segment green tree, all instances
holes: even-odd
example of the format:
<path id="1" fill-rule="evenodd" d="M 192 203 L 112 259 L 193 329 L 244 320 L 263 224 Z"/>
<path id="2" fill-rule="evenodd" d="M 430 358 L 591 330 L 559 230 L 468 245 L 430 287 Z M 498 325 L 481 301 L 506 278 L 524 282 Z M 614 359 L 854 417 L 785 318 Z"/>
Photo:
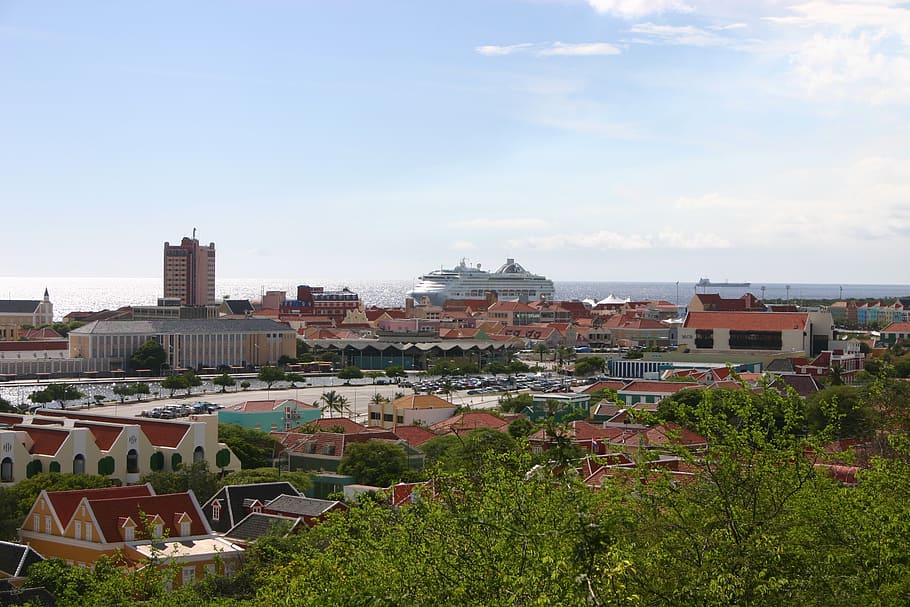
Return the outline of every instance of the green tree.
<path id="1" fill-rule="evenodd" d="M 397 378 L 406 377 L 407 375 L 403 367 L 399 366 L 390 366 L 385 368 L 385 374 L 390 378 Z"/>
<path id="2" fill-rule="evenodd" d="M 296 384 L 299 383 L 305 384 L 307 382 L 306 378 L 302 374 L 295 372 L 288 372 L 285 376 L 285 380 L 290 383 L 290 388 L 297 388 Z"/>
<path id="3" fill-rule="evenodd" d="M 267 483 L 283 481 L 288 482 L 302 493 L 310 489 L 312 482 L 312 477 L 308 472 L 282 470 L 276 467 L 263 467 L 265 468 L 246 469 L 232 472 L 224 476 L 221 481 L 221 485 L 252 484 Z"/>
<path id="4" fill-rule="evenodd" d="M 337 373 L 337 377 L 344 380 L 359 379 L 363 377 L 363 373 L 360 368 L 350 365 L 345 367 Z"/>
<path id="5" fill-rule="evenodd" d="M 251 384 L 249 381 L 243 380 L 240 383 L 240 385 L 241 389 L 245 391 L 246 390 L 250 388 Z"/>
<path id="6" fill-rule="evenodd" d="M 265 366 L 260 369 L 257 377 L 260 381 L 266 384 L 268 390 L 270 390 L 273 384 L 279 381 L 283 381 L 285 378 L 285 372 L 276 367 L 269 366 Z"/>
<path id="7" fill-rule="evenodd" d="M 374 439 L 363 443 L 350 443 L 345 447 L 344 454 L 338 468 L 338 473 L 352 476 L 361 484 L 383 487 L 389 486 L 401 480 L 405 477 L 408 471 L 408 464 L 406 451 L 402 446 L 392 442 Z"/>
<path id="8" fill-rule="evenodd" d="M 348 402 L 346 398 L 335 390 L 330 390 L 322 394 L 319 400 L 323 402 L 322 412 L 329 411 L 330 413 L 330 417 L 334 417 L 336 411 L 340 416 L 345 412 Z"/>
<path id="9" fill-rule="evenodd" d="M 221 375 L 216 377 L 212 381 L 214 385 L 221 387 L 221 392 L 223 393 L 227 391 L 227 388 L 232 387 L 236 385 L 236 381 L 230 374 L 225 373 Z"/>
<path id="10" fill-rule="evenodd" d="M 174 471 L 161 471 L 148 473 L 140 478 L 140 483 L 149 483 L 157 494 L 179 493 L 192 490 L 200 503 L 204 503 L 216 493 L 220 487 L 218 481 L 217 475 L 209 470 L 208 461 L 202 460 L 188 465 L 184 465 Z"/>
<path id="11" fill-rule="evenodd" d="M 142 395 L 146 395 L 150 394 L 150 388 L 147 383 L 139 382 L 135 382 L 137 383 L 130 384 L 130 388 L 137 401 L 141 401 Z"/>
<path id="12" fill-rule="evenodd" d="M 51 402 L 58 401 L 65 408 L 68 401 L 73 400 L 77 400 L 85 397 L 85 394 L 81 392 L 74 386 L 67 384 L 51 384 L 42 390 L 31 393 L 28 397 L 31 401 L 37 404 L 46 404 Z"/>
<path id="13" fill-rule="evenodd" d="M 121 405 L 123 404 L 126 398 L 134 394 L 133 390 L 132 385 L 128 384 L 115 384 L 112 389 L 112 392 L 120 398 Z"/>
<path id="14" fill-rule="evenodd" d="M 532 422 L 525 417 L 520 417 L 512 421 L 507 428 L 508 433 L 512 438 L 517 440 L 526 438 L 534 431 L 534 426 Z"/>
<path id="15" fill-rule="evenodd" d="M 261 430 L 246 428 L 236 424 L 218 424 L 218 440 L 226 445 L 240 460 L 242 468 L 261 468 L 270 466 L 274 456 L 279 447 L 278 441 L 268 433 Z"/>
<path id="16" fill-rule="evenodd" d="M 185 384 L 185 388 L 188 396 L 192 393 L 192 388 L 201 386 L 203 382 L 201 378 L 196 375 L 193 371 L 187 371 L 182 374 L 184 377 Z"/>
<path id="17" fill-rule="evenodd" d="M 602 373 L 605 367 L 605 359 L 598 356 L 588 356 L 578 360 L 575 365 L 575 375 L 581 377 L 589 376 L 598 373 Z"/>
<path id="18" fill-rule="evenodd" d="M 147 369 L 151 370 L 153 374 L 158 375 L 166 359 L 166 353 L 162 345 L 154 340 L 148 340 L 136 349 L 130 358 L 130 365 L 132 369 Z"/>
<path id="19" fill-rule="evenodd" d="M 544 356 L 550 352 L 548 345 L 544 342 L 540 342 L 535 345 L 534 349 L 534 353 L 539 354 L 539 362 L 543 363 Z"/>
<path id="20" fill-rule="evenodd" d="M 165 377 L 160 383 L 162 388 L 169 390 L 170 394 L 170 397 L 173 397 L 177 390 L 184 389 L 189 389 L 187 379 L 184 374 L 180 373 L 181 374 L 175 374 Z"/>

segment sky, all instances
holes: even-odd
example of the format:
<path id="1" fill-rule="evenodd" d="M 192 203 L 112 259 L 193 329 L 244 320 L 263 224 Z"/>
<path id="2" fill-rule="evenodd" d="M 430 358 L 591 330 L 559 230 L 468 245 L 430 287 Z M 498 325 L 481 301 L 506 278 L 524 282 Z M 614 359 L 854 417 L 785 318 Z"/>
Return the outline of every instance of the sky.
<path id="1" fill-rule="evenodd" d="M 900 284 L 910 280 L 910 3 L 891 0 L 481 0 L 391 2 L 376 0 L 92 1 L 0 0 L 0 276 L 161 276 L 163 243 L 192 234 L 216 245 L 218 277 L 281 277 L 318 284 L 371 279 L 407 279 L 463 259 L 493 270 L 508 257 L 555 280 L 630 281 L 694 281 L 703 275 L 719 281 Z"/>

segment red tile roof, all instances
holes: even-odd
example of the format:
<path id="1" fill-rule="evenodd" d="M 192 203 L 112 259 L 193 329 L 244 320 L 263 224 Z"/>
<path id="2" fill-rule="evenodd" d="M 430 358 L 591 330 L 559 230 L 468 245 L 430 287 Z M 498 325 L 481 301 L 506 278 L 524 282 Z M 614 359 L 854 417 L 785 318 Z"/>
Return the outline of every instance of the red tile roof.
<path id="1" fill-rule="evenodd" d="M 487 412 L 475 411 L 461 413 L 432 425 L 431 430 L 438 433 L 444 433 L 465 430 L 471 430 L 480 427 L 485 427 L 500 430 L 509 424 L 507 421 L 492 414 Z"/>
<path id="2" fill-rule="evenodd" d="M 18 430 L 24 430 L 29 436 L 34 441 L 29 453 L 52 456 L 56 454 L 62 445 L 70 434 L 69 430 L 58 426 L 43 426 L 39 427 L 27 425 L 13 427 Z"/>
<path id="3" fill-rule="evenodd" d="M 684 389 L 702 389 L 705 387 L 697 384 L 682 382 L 667 382 L 655 381 L 637 380 L 631 382 L 619 391 L 623 393 L 673 394 Z"/>
<path id="4" fill-rule="evenodd" d="M 619 390 L 626 386 L 628 382 L 616 380 L 611 380 L 607 381 L 601 381 L 586 387 L 582 392 L 588 394 L 603 389 Z"/>
<path id="5" fill-rule="evenodd" d="M 162 518 L 163 536 L 176 542 L 181 537 L 179 524 L 175 521 L 175 514 L 186 513 L 191 520 L 190 536 L 204 535 L 208 533 L 203 517 L 197 505 L 189 493 L 170 494 L 145 496 L 134 496 L 104 499 L 89 497 L 88 503 L 97 521 L 103 536 L 107 542 L 120 542 L 120 518 L 129 517 L 137 524 L 136 540 L 146 539 L 152 529 L 144 529 L 144 522 L 153 518 L 157 515 Z"/>
<path id="6" fill-rule="evenodd" d="M 55 410 L 44 410 L 43 415 L 88 421 L 98 421 L 124 425 L 139 425 L 142 431 L 154 446 L 177 447 L 187 434 L 191 425 L 185 422 L 152 420 L 141 418 L 133 418 L 127 419 L 120 417 L 89 414 L 69 411 Z"/>
<path id="7" fill-rule="evenodd" d="M 420 426 L 414 425 L 407 426 L 397 426 L 391 430 L 398 438 L 404 441 L 413 447 L 417 447 L 428 441 L 438 437 L 439 435 Z"/>
<path id="8" fill-rule="evenodd" d="M 803 330 L 808 322 L 808 313 L 778 312 L 689 312 L 684 323 L 683 328 L 702 329 L 722 329 L 764 331 L 782 331 Z"/>
<path id="9" fill-rule="evenodd" d="M 102 424 L 87 422 L 75 422 L 73 427 L 79 427 L 88 428 L 93 435 L 95 443 L 101 451 L 109 451 L 123 431 L 124 426 L 119 426 Z"/>
<path id="10" fill-rule="evenodd" d="M 321 418 L 307 423 L 306 426 L 331 431 L 334 427 L 339 427 L 343 428 L 345 434 L 353 434 L 365 431 L 369 428 L 351 419 L 342 417 L 337 418 Z"/>
<path id="11" fill-rule="evenodd" d="M 892 333 L 910 333 L 910 322 L 893 322 L 880 331 L 883 333 L 885 332 Z"/>
<path id="12" fill-rule="evenodd" d="M 97 499 L 135 498 L 154 495 L 153 489 L 148 484 L 116 487 L 47 492 L 47 497 L 63 526 L 67 526 L 82 498 Z"/>

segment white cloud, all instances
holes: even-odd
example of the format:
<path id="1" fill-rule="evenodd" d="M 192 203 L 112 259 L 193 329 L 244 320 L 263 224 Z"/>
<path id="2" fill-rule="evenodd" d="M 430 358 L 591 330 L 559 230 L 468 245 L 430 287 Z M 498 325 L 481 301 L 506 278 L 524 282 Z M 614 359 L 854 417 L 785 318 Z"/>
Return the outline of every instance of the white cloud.
<path id="1" fill-rule="evenodd" d="M 487 56 L 504 56 L 513 54 L 526 53 L 538 56 L 592 56 L 617 55 L 622 52 L 620 48 L 614 45 L 604 42 L 572 43 L 558 42 L 532 43 L 523 43 L 511 45 L 487 45 L 475 47 L 475 52 Z"/>
<path id="2" fill-rule="evenodd" d="M 456 221 L 452 223 L 452 227 L 465 229 L 488 230 L 541 229 L 547 228 L 549 224 L 545 220 L 531 217 L 517 217 L 513 218 L 480 218 Z"/>
<path id="3" fill-rule="evenodd" d="M 556 234 L 549 236 L 508 240 L 507 245 L 512 248 L 529 248 L 547 250 L 577 249 L 600 250 L 684 249 L 706 249 L 727 248 L 731 246 L 729 241 L 714 234 L 706 233 L 695 233 L 689 234 L 665 228 L 657 235 L 626 234 L 605 230 L 590 232 Z"/>
<path id="4" fill-rule="evenodd" d="M 905 2 L 894 0 L 841 1 L 829 0 L 815 0 L 787 7 L 790 15 L 766 17 L 768 21 L 780 25 L 797 26 L 796 35 L 804 30 L 808 32 L 790 52 L 791 65 L 801 87 L 810 98 L 825 100 L 849 99 L 873 104 L 907 103 L 910 98 L 910 10 Z"/>
<path id="5" fill-rule="evenodd" d="M 622 51 L 617 47 L 608 43 L 578 43 L 572 44 L 559 42 L 555 42 L 550 46 L 539 51 L 537 54 L 543 56 L 584 56 L 607 55 L 618 55 Z"/>
<path id="6" fill-rule="evenodd" d="M 484 45 L 475 47 L 475 51 L 479 54 L 487 56 L 503 56 L 508 55 L 526 50 L 533 46 L 531 43 L 522 43 L 521 44 L 505 45 Z"/>
<path id="7" fill-rule="evenodd" d="M 880 38 L 863 32 L 857 36 L 826 36 L 818 33 L 805 42 L 791 58 L 795 72 L 800 78 L 809 96 L 822 99 L 839 98 L 849 98 L 874 104 L 903 103 L 910 101 L 910 55 L 888 55 L 882 48 Z"/>
<path id="8" fill-rule="evenodd" d="M 637 39 L 634 42 L 649 44 L 706 47 L 729 46 L 736 42 L 734 39 L 725 37 L 704 29 L 693 26 L 682 26 L 660 25 L 652 23 L 642 23 L 631 26 L 628 31 L 646 37 Z"/>
<path id="9" fill-rule="evenodd" d="M 667 12 L 691 12 L 692 8 L 679 0 L 587 0 L 589 5 L 598 13 L 614 15 L 626 19 L 634 19 L 653 14 L 659 14 Z"/>
<path id="10" fill-rule="evenodd" d="M 717 31 L 723 31 L 740 29 L 744 29 L 748 27 L 747 23 L 738 22 L 725 25 L 720 25 L 710 26 L 706 29 Z"/>

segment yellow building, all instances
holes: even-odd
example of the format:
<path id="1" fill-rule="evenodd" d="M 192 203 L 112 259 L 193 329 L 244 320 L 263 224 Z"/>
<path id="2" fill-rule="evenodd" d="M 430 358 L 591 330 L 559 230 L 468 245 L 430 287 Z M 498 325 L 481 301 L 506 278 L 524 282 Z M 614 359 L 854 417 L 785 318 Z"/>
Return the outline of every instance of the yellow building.
<path id="1" fill-rule="evenodd" d="M 247 366 L 274 365 L 283 356 L 296 357 L 296 332 L 286 325 L 269 319 L 199 319 L 191 320 L 96 321 L 69 332 L 70 357 L 85 359 L 87 369 L 102 371 L 129 368 L 131 355 L 147 341 L 156 341 L 165 349 L 167 369 L 185 368 L 196 369 L 229 366 Z"/>
<path id="2" fill-rule="evenodd" d="M 0 340 L 14 340 L 19 338 L 21 327 L 28 324 L 33 327 L 53 323 L 53 305 L 49 299 L 49 295 L 46 289 L 42 300 L 0 300 Z"/>
<path id="3" fill-rule="evenodd" d="M 243 552 L 242 548 L 214 535 L 192 491 L 174 494 L 156 495 L 149 484 L 118 487 L 69 491 L 41 492 L 19 530 L 20 539 L 46 558 L 59 558 L 74 566 L 91 567 L 102 556 L 114 557 L 127 566 L 142 567 L 155 558 L 158 565 L 176 564 L 177 570 L 175 585 L 187 583 L 210 572 L 229 573 L 236 567 Z"/>

